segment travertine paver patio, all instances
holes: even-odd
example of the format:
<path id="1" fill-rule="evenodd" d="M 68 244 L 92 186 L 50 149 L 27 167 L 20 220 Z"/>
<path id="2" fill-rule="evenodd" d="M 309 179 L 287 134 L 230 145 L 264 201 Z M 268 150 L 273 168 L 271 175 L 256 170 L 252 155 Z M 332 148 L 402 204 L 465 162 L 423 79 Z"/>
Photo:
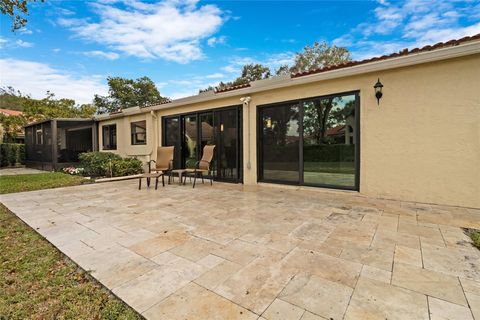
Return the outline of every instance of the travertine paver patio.
<path id="1" fill-rule="evenodd" d="M 353 193 L 295 190 L 267 187 L 244 188 L 229 184 L 200 185 L 196 188 L 174 184 L 158 190 L 149 189 L 137 190 L 137 181 L 123 181 L 17 194 L 3 195 L 0 201 L 125 301 L 149 319 L 410 319 L 480 319 L 480 252 L 471 246 L 468 239 L 459 227 L 480 227 L 480 210 L 364 198 Z"/>

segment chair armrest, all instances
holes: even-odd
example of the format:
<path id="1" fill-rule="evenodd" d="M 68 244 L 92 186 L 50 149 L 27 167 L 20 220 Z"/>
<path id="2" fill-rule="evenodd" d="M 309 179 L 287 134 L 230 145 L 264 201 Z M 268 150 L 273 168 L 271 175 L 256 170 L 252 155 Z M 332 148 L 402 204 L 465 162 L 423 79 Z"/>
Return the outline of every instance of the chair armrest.
<path id="1" fill-rule="evenodd" d="M 155 163 L 157 162 L 155 160 L 151 160 L 149 161 L 148 162 L 148 172 L 151 173 L 151 164 L 152 162 Z"/>

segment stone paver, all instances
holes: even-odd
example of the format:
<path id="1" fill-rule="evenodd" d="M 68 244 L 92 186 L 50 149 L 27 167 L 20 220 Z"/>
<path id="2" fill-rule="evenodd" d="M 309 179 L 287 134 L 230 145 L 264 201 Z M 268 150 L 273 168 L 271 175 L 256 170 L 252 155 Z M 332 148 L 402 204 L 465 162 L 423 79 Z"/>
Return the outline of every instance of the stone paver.
<path id="1" fill-rule="evenodd" d="M 174 184 L 158 189 L 138 189 L 137 181 L 120 181 L 16 194 L 2 195 L 1 200 L 8 208 L 126 302 L 149 319 L 361 319 L 480 319 L 480 252 L 472 246 L 460 227 L 480 228 L 480 210 L 366 198 L 353 193 L 287 189 L 263 186 L 253 187 L 217 183 L 212 186 L 199 184 L 195 189 Z"/>

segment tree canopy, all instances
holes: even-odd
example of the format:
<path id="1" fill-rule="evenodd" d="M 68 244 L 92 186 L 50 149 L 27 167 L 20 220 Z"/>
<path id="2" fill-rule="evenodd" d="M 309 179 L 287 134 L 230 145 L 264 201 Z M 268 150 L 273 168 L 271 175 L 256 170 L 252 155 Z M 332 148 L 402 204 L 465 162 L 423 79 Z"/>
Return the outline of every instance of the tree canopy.
<path id="1" fill-rule="evenodd" d="M 12 20 L 12 26 L 11 28 L 12 32 L 22 28 L 22 27 L 26 26 L 27 22 L 28 10 L 28 3 L 35 2 L 44 2 L 44 0 L 0 0 L 0 10 L 2 14 L 9 16 Z"/>
<path id="2" fill-rule="evenodd" d="M 6 115 L 0 114 L 0 122 L 4 131 L 4 141 L 11 141 L 21 130 L 23 126 L 29 123 L 46 119 L 59 118 L 91 118 L 96 112 L 96 106 L 89 104 L 77 105 L 73 99 L 64 99 L 66 98 L 57 99 L 53 93 L 47 92 L 46 98 L 40 99 L 34 99 L 27 95 L 23 95 L 20 91 L 15 91 L 12 87 L 0 90 L 0 100 L 2 108 L 18 110 L 24 113 L 18 116 Z M 12 106 L 8 105 L 8 101 L 14 103 Z"/>
<path id="3" fill-rule="evenodd" d="M 313 46 L 305 46 L 302 52 L 296 53 L 294 60 L 294 65 L 290 69 L 291 72 L 302 72 L 314 69 L 321 68 L 349 61 L 351 61 L 351 55 L 347 48 L 339 47 L 334 45 L 330 46 L 325 42 L 314 42 Z"/>
<path id="4" fill-rule="evenodd" d="M 94 103 L 99 113 L 106 113 L 137 106 L 144 107 L 153 104 L 160 103 L 169 99 L 161 96 L 153 81 L 149 78 L 145 76 L 137 79 L 136 80 L 119 77 L 111 77 L 107 78 L 109 89 L 108 96 L 95 95 L 94 99 Z"/>
<path id="5" fill-rule="evenodd" d="M 269 67 L 258 63 L 256 64 L 248 64 L 244 65 L 240 76 L 234 80 L 226 83 L 220 82 L 217 87 L 221 89 L 248 83 L 257 80 L 265 79 L 269 78 L 273 75 L 288 75 L 292 73 L 302 72 L 314 69 L 321 68 L 342 63 L 347 61 L 351 61 L 351 56 L 347 48 L 330 45 L 325 42 L 315 42 L 310 46 L 305 46 L 301 52 L 297 52 L 294 57 L 294 64 L 290 66 L 286 64 L 280 66 L 272 73 Z M 214 90 L 214 87 L 210 86 L 208 88 L 199 90 L 199 92 Z"/>

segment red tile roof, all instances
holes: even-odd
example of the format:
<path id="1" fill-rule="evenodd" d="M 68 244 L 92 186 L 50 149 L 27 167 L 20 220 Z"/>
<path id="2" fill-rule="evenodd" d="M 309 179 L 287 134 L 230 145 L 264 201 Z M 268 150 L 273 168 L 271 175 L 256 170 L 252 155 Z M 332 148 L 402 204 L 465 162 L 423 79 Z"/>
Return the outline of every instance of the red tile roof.
<path id="1" fill-rule="evenodd" d="M 358 61 L 352 61 L 346 62 L 339 64 L 321 68 L 314 69 L 303 72 L 295 73 L 290 76 L 293 78 L 301 77 L 303 76 L 320 73 L 333 70 L 344 68 L 376 61 L 385 60 L 401 56 L 404 56 L 417 53 L 431 51 L 442 48 L 451 47 L 467 42 L 480 39 L 480 33 L 472 36 L 468 36 L 457 40 L 452 40 L 445 42 L 440 42 L 433 45 L 428 45 L 421 48 L 408 49 L 404 49 L 396 53 L 388 55 L 384 55 L 379 57 L 375 57 Z"/>
<path id="2" fill-rule="evenodd" d="M 0 113 L 8 116 L 19 116 L 23 114 L 23 112 L 15 110 L 7 109 L 0 109 Z"/>
<path id="3" fill-rule="evenodd" d="M 215 89 L 215 93 L 221 93 L 235 90 L 249 87 L 251 86 L 250 83 L 244 83 L 246 84 L 241 84 L 239 85 L 222 88 L 216 87 Z"/>

